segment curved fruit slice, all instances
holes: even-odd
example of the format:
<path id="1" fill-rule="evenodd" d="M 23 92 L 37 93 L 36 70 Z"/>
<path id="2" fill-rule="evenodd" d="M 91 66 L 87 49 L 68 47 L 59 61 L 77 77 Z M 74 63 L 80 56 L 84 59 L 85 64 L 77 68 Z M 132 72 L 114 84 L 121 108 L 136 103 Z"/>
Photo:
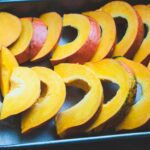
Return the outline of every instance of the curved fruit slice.
<path id="1" fill-rule="evenodd" d="M 48 29 L 47 37 L 45 42 L 43 46 L 35 57 L 32 58 L 31 61 L 36 61 L 41 59 L 49 54 L 50 54 L 50 52 L 54 49 L 58 42 L 61 34 L 62 26 L 62 19 L 60 15 L 54 12 L 48 12 L 50 13 L 46 13 L 40 16 L 40 19 L 47 25 Z"/>
<path id="2" fill-rule="evenodd" d="M 118 62 L 112 59 L 105 59 L 101 61 L 93 63 L 87 63 L 86 65 L 94 71 L 97 75 L 100 80 L 104 80 L 108 81 L 113 82 L 119 85 L 119 88 L 115 96 L 108 102 L 104 104 L 103 104 L 101 112 L 98 115 L 98 116 L 91 126 L 86 130 L 86 132 L 90 132 L 94 131 L 95 132 L 99 132 L 107 130 L 114 129 L 117 124 L 123 119 L 128 112 L 133 102 L 133 98 L 136 92 L 136 81 L 134 76 L 132 72 L 125 64 L 121 63 Z"/>
<path id="3" fill-rule="evenodd" d="M 12 44 L 12 43 L 16 41 L 19 36 L 21 32 L 21 28 L 22 30 L 20 19 L 15 16 L 9 13 L 5 12 L 0 12 L 0 46 L 4 46 L 6 47 Z"/>
<path id="4" fill-rule="evenodd" d="M 41 92 L 43 93 L 38 99 L 36 103 L 28 110 L 23 114 L 22 119 L 21 127 L 22 129 L 22 133 L 23 133 L 29 130 L 42 124 L 52 118 L 59 110 L 63 104 L 65 99 L 66 93 L 65 85 L 61 77 L 55 72 L 47 68 L 43 67 L 33 67 L 32 69 L 36 72 L 40 79 L 43 85 L 42 87 L 42 91 Z"/>
<path id="5" fill-rule="evenodd" d="M 29 60 L 30 52 L 30 43 L 32 38 L 33 32 L 32 22 L 32 18 L 21 18 L 20 21 L 21 19 L 22 26 L 22 30 L 21 34 L 19 38 L 10 48 L 11 51 L 14 55 L 19 63 L 20 64 L 25 62 Z"/>
<path id="6" fill-rule="evenodd" d="M 1 90 L 3 97 L 9 92 L 10 84 L 10 79 L 12 72 L 15 67 L 18 67 L 18 65 L 17 61 L 12 53 L 7 48 L 3 47 L 2 48 L 0 51 L 1 60 L 0 64 L 1 63 L 0 67 L 1 69 L 0 84 Z"/>
<path id="7" fill-rule="evenodd" d="M 46 40 L 47 36 L 47 32 L 48 32 L 46 24 L 40 19 L 38 18 L 33 18 L 32 22 L 33 30 L 33 35 L 30 46 L 30 59 L 34 58 L 36 56 L 43 46 Z"/>
<path id="8" fill-rule="evenodd" d="M 13 70 L 10 80 L 10 90 L 8 94 L 4 97 L 4 100 L 1 113 L 0 119 L 4 119 L 12 115 L 14 115 L 24 111 L 30 107 L 35 103 L 38 98 L 40 94 L 40 80 L 37 75 L 32 69 L 25 67 L 18 67 Z"/>
<path id="9" fill-rule="evenodd" d="M 143 39 L 144 34 L 144 30 L 142 21 L 141 19 L 132 6 L 125 2 L 119 1 L 114 1 L 107 4 L 99 10 L 103 9 L 102 10 L 107 12 L 111 14 L 113 18 L 120 17 L 126 19 L 128 23 L 128 27 L 124 36 L 118 44 L 116 45 L 115 50 L 113 56 L 125 56 L 129 58 L 132 58 L 136 52 L 139 48 Z"/>
<path id="10" fill-rule="evenodd" d="M 116 129 L 117 130 L 131 130 L 139 128 L 146 124 L 150 119 L 150 108 L 149 110 L 150 104 L 150 91 L 149 93 L 150 85 L 150 72 L 146 67 L 139 63 L 128 60 L 124 58 L 118 58 L 118 60 L 125 63 L 134 71 L 137 81 L 140 85 L 142 90 L 142 95 L 139 101 L 132 106 L 129 112 L 129 113 L 123 121 Z"/>
<path id="11" fill-rule="evenodd" d="M 141 17 L 143 22 L 147 27 L 148 28 L 148 32 L 144 40 L 143 41 L 143 42 L 139 49 L 135 55 L 133 60 L 137 62 L 139 62 L 145 65 L 147 65 L 150 60 L 150 47 L 149 49 L 150 45 L 150 31 L 149 33 L 150 27 L 150 7 L 148 7 L 145 5 L 138 5 L 134 6 L 134 7 Z"/>
<path id="12" fill-rule="evenodd" d="M 61 137 L 70 136 L 74 134 L 81 133 L 82 131 L 80 127 L 83 127 L 87 122 L 88 124 L 92 117 L 93 117 L 100 107 L 102 103 L 103 97 L 103 90 L 99 80 L 96 76 L 96 75 L 92 73 L 90 69 L 84 66 L 77 64 L 69 64 L 65 63 L 67 64 L 61 64 L 54 67 L 54 69 L 64 80 L 66 84 L 78 87 L 86 91 L 87 93 L 81 101 L 72 107 L 68 109 L 63 112 L 58 113 L 56 117 L 56 124 L 57 134 Z"/>
<path id="13" fill-rule="evenodd" d="M 102 34 L 100 42 L 95 54 L 90 61 L 94 62 L 99 61 L 104 58 L 109 57 L 111 57 L 113 53 L 115 44 L 116 42 L 116 28 L 115 23 L 112 17 L 108 13 L 101 11 L 92 11 L 94 12 L 90 11 L 92 12 L 87 12 L 83 13 L 83 14 L 93 18 L 94 19 L 95 19 L 100 26 L 102 31 Z"/>
<path id="14" fill-rule="evenodd" d="M 55 50 L 52 56 L 51 61 L 53 65 L 55 65 L 62 62 L 81 63 L 81 64 L 91 59 L 95 53 L 99 43 L 100 37 L 101 32 L 100 31 L 99 25 L 92 19 L 80 14 L 65 14 L 63 18 L 63 27 L 67 26 L 71 26 L 77 29 L 78 33 L 77 37 L 75 40 L 64 45 L 59 45 Z M 82 23 L 81 21 L 82 19 Z"/>

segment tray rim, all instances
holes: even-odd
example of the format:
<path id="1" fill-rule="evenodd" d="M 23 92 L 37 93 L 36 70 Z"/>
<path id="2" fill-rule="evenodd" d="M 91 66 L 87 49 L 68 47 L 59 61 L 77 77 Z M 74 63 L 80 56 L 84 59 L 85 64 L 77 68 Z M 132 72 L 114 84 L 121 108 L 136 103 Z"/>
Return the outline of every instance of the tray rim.
<path id="1" fill-rule="evenodd" d="M 7 149 L 10 148 L 8 149 L 21 148 L 33 148 L 33 147 L 35 148 L 45 146 L 43 147 L 50 146 L 62 145 L 69 144 L 77 144 L 82 143 L 97 142 L 108 141 L 119 140 L 117 139 L 121 140 L 139 138 L 143 138 L 150 137 L 150 131 L 145 131 L 141 132 L 137 132 L 127 133 L 123 133 L 108 135 L 95 136 L 85 137 L 76 138 L 68 139 L 62 139 L 46 141 L 38 142 L 33 142 L 17 144 L 4 145 L 0 145 L 0 149 L 3 148 L 3 149 Z"/>

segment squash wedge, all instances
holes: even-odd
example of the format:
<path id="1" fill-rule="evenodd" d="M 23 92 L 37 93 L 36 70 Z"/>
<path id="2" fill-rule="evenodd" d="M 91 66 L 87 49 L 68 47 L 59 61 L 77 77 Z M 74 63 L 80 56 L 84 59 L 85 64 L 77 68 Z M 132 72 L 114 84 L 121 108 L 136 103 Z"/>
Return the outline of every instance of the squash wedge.
<path id="1" fill-rule="evenodd" d="M 103 91 L 102 86 L 99 80 L 93 72 L 88 68 L 84 66 L 77 64 L 64 64 L 66 63 L 55 66 L 54 69 L 64 80 L 67 85 L 69 85 L 77 87 L 82 89 L 87 93 L 81 101 L 75 105 L 68 109 L 64 111 L 57 114 L 56 119 L 56 124 L 57 134 L 61 137 L 72 136 L 72 135 L 84 132 L 85 131 L 80 129 L 80 127 L 82 127 L 91 120 L 99 109 L 102 103 L 103 97 Z"/>
<path id="2" fill-rule="evenodd" d="M 107 130 L 114 130 L 116 125 L 120 122 L 121 122 L 124 117 L 125 117 L 133 103 L 133 99 L 135 95 L 136 91 L 136 80 L 134 75 L 130 69 L 125 64 L 121 63 L 118 62 L 112 59 L 105 59 L 101 61 L 93 63 L 92 62 L 87 63 L 86 66 L 87 66 L 95 72 L 97 76 L 100 80 L 109 81 L 115 83 L 119 85 L 119 88 L 115 96 L 108 102 L 104 104 L 103 103 L 102 109 L 95 121 L 92 124 L 92 125 L 87 128 L 86 132 L 101 132 Z"/>
<path id="3" fill-rule="evenodd" d="M 121 123 L 116 128 L 117 131 L 124 130 L 132 130 L 143 127 L 150 119 L 150 108 L 149 110 L 150 104 L 150 91 L 149 93 L 150 85 L 150 72 L 146 67 L 139 63 L 132 61 L 129 60 L 124 58 L 118 58 L 118 60 L 125 63 L 134 71 L 137 81 L 140 85 L 142 90 L 142 95 L 139 100 L 139 101 L 134 104 L 129 112 L 129 113 Z"/>
<path id="4" fill-rule="evenodd" d="M 41 87 L 41 95 L 38 99 L 36 103 L 28 110 L 22 115 L 22 121 L 21 123 L 22 133 L 24 133 L 31 129 L 36 127 L 51 119 L 59 110 L 65 101 L 66 91 L 65 85 L 61 77 L 55 72 L 45 67 L 33 67 L 32 70 L 36 72 L 39 77 L 41 81 L 41 85 L 44 85 L 42 86 Z"/>

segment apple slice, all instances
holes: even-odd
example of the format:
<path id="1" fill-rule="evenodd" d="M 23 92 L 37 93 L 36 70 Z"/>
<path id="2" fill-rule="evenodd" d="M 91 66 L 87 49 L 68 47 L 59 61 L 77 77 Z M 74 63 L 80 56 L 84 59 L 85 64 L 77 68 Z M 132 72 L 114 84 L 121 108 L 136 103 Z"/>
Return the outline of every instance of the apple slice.
<path id="1" fill-rule="evenodd" d="M 116 128 L 117 131 L 124 130 L 128 131 L 137 129 L 142 127 L 148 123 L 150 119 L 150 91 L 149 93 L 150 85 L 150 72 L 146 67 L 139 63 L 132 61 L 129 60 L 124 58 L 118 58 L 118 60 L 127 64 L 133 71 L 134 72 L 138 83 L 140 84 L 142 92 L 142 95 L 139 100 L 134 103 L 134 104 L 131 108 L 128 115 L 125 118 Z"/>
<path id="2" fill-rule="evenodd" d="M 30 59 L 34 58 L 42 48 L 45 42 L 47 37 L 47 31 L 48 33 L 46 24 L 40 19 L 38 18 L 33 18 L 32 21 L 33 31 L 33 35 L 30 45 Z"/>
<path id="3" fill-rule="evenodd" d="M 66 90 L 65 85 L 61 77 L 55 72 L 47 68 L 43 67 L 35 67 L 31 68 L 36 72 L 40 79 L 42 83 L 41 89 L 42 91 L 41 95 L 38 99 L 36 103 L 28 110 L 23 114 L 22 119 L 21 125 L 22 133 L 24 133 L 31 129 L 36 127 L 51 119 L 59 110 L 63 104 L 65 99 L 66 94 Z"/>
<path id="4" fill-rule="evenodd" d="M 150 27 L 150 7 L 148 7 L 145 5 L 138 5 L 134 6 L 134 7 L 141 17 L 143 22 L 147 27 L 148 28 L 148 32 L 140 47 L 135 55 L 133 60 L 137 62 L 139 62 L 147 66 L 150 60 L 150 31 L 149 33 Z"/>
<path id="5" fill-rule="evenodd" d="M 113 1 L 105 5 L 101 8 L 98 10 L 102 10 L 106 12 L 111 14 L 114 18 L 120 17 L 126 19 L 127 23 L 128 21 L 128 26 L 125 34 L 119 43 L 116 45 L 115 50 L 113 56 L 124 56 L 132 59 L 136 52 L 139 48 L 142 42 L 144 34 L 144 27 L 142 21 L 140 17 L 133 7 L 129 4 L 127 2 L 119 1 Z"/>
<path id="6" fill-rule="evenodd" d="M 19 38 L 10 48 L 11 52 L 13 53 L 17 60 L 19 64 L 23 63 L 29 60 L 30 56 L 30 44 L 33 34 L 32 19 L 33 18 L 21 18 L 20 21 L 21 19 L 22 26 L 22 30 L 21 34 Z"/>
<path id="7" fill-rule="evenodd" d="M 100 27 L 102 31 L 102 34 L 100 42 L 95 54 L 90 61 L 94 62 L 102 60 L 104 58 L 111 57 L 113 53 L 116 41 L 116 28 L 114 20 L 111 15 L 105 12 L 101 11 L 92 11 L 94 12 L 90 11 L 92 12 L 86 12 L 82 14 L 89 16 L 90 17 L 91 17 L 96 20 Z"/>
<path id="8" fill-rule="evenodd" d="M 101 84 L 99 80 L 95 74 L 88 68 L 79 64 L 71 64 L 63 63 L 65 64 L 60 64 L 54 67 L 54 70 L 62 77 L 66 84 L 70 86 L 74 86 L 83 89 L 86 93 L 86 94 L 82 100 L 78 103 L 70 108 L 64 111 L 57 114 L 56 119 L 56 124 L 57 134 L 61 137 L 71 136 L 74 134 L 76 134 L 84 132 L 83 127 L 85 125 L 89 124 L 89 122 L 95 115 L 98 110 L 99 110 L 102 103 L 103 97 L 103 89 Z"/>
<path id="9" fill-rule="evenodd" d="M 62 62 L 81 63 L 82 64 L 85 62 L 90 60 L 94 55 L 98 46 L 100 40 L 100 36 L 101 34 L 99 26 L 93 19 L 80 14 L 65 14 L 63 17 L 63 27 L 67 26 L 71 26 L 78 30 L 78 35 L 76 39 L 75 40 L 64 45 L 59 45 L 55 50 L 52 56 L 51 61 L 53 65 L 55 65 Z"/>
<path id="10" fill-rule="evenodd" d="M 0 119 L 4 119 L 12 115 L 14 115 L 20 113 L 24 111 L 33 105 L 36 101 L 40 95 L 40 80 L 38 76 L 32 69 L 25 67 L 16 67 L 13 71 L 10 80 L 10 90 L 9 92 L 4 98 L 3 106 L 2 107 Z"/>
<path id="11" fill-rule="evenodd" d="M 86 130 L 87 134 L 89 132 L 100 132 L 108 130 L 108 131 L 113 130 L 115 129 L 116 125 L 118 125 L 127 114 L 128 113 L 133 102 L 136 91 L 136 80 L 134 75 L 130 68 L 123 63 L 120 63 L 112 59 L 105 59 L 99 62 L 93 62 L 86 63 L 86 67 L 87 66 L 94 71 L 100 80 L 105 81 L 109 81 L 115 83 L 119 85 L 119 88 L 115 96 L 110 100 L 106 103 L 103 104 L 101 112 L 98 115 L 96 119 Z"/>
<path id="12" fill-rule="evenodd" d="M 15 16 L 9 13 L 5 12 L 0 12 L 0 46 L 4 46 L 7 47 L 17 40 L 17 39 L 21 33 L 21 28 L 22 30 L 20 19 Z"/>
<path id="13" fill-rule="evenodd" d="M 48 29 L 47 37 L 45 42 L 41 49 L 40 50 L 35 57 L 32 58 L 31 61 L 37 61 L 41 59 L 50 54 L 50 52 L 54 49 L 58 42 L 61 34 L 62 26 L 62 20 L 61 16 L 57 13 L 53 12 L 49 12 L 49 13 L 42 14 L 40 17 L 41 20 L 47 25 Z"/>
<path id="14" fill-rule="evenodd" d="M 17 61 L 14 56 L 10 51 L 10 50 L 4 47 L 2 47 L 0 51 L 1 60 L 0 65 L 1 71 L 0 80 L 0 84 L 1 90 L 3 97 L 9 92 L 10 84 L 10 79 L 12 72 L 14 68 L 18 67 L 18 65 Z"/>

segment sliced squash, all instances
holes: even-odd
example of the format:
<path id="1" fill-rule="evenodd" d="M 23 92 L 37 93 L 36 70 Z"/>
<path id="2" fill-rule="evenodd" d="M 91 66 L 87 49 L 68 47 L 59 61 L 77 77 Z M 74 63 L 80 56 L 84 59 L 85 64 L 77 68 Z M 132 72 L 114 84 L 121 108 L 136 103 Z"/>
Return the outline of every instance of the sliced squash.
<path id="1" fill-rule="evenodd" d="M 37 61 L 41 59 L 49 54 L 50 54 L 51 51 L 54 50 L 54 49 L 58 42 L 61 35 L 62 25 L 62 20 L 61 16 L 57 13 L 53 12 L 47 12 L 49 13 L 42 14 L 40 17 L 41 20 L 47 25 L 48 29 L 47 37 L 45 42 L 43 46 L 35 57 L 32 58 L 31 61 Z"/>
<path id="2" fill-rule="evenodd" d="M 87 128 L 86 132 L 99 132 L 107 130 L 111 130 L 115 129 L 115 126 L 125 117 L 133 103 L 133 97 L 135 96 L 136 90 L 136 80 L 134 75 L 130 69 L 125 64 L 121 63 L 118 62 L 112 59 L 105 59 L 101 61 L 93 63 L 92 62 L 87 63 L 86 66 L 87 66 L 94 71 L 97 76 L 100 80 L 104 80 L 109 81 L 115 83 L 119 85 L 119 88 L 115 96 L 108 102 L 103 104 L 102 109 L 95 121 L 92 124 L 92 125 Z"/>
<path id="3" fill-rule="evenodd" d="M 54 69 L 63 79 L 67 85 L 69 85 L 77 87 L 82 89 L 87 93 L 81 101 L 72 107 L 64 111 L 57 114 L 55 121 L 56 121 L 56 125 L 57 133 L 60 137 L 64 137 L 73 135 L 75 134 L 84 132 L 84 130 L 81 130 L 80 127 L 86 125 L 87 122 L 88 124 L 90 119 L 91 120 L 95 114 L 99 109 L 102 103 L 103 95 L 103 91 L 102 86 L 99 80 L 93 72 L 88 68 L 84 66 L 77 64 L 69 64 L 65 63 L 67 64 L 61 64 L 54 67 Z"/>
<path id="4" fill-rule="evenodd" d="M 20 113 L 24 111 L 30 107 L 35 103 L 38 98 L 40 94 L 40 80 L 37 74 L 31 69 L 27 67 L 16 67 L 13 71 L 10 80 L 10 90 L 8 94 L 4 97 L 3 105 L 2 107 L 0 119 L 4 119 L 12 115 L 14 115 Z"/>
<path id="5" fill-rule="evenodd" d="M 72 41 L 63 45 L 58 45 L 54 51 L 54 52 L 51 59 L 51 63 L 54 65 L 65 62 L 68 63 L 78 63 L 82 64 L 90 60 L 94 55 L 98 46 L 100 39 L 101 32 L 98 24 L 95 20 L 86 16 L 79 14 L 65 14 L 63 17 L 63 27 L 70 26 L 76 29 L 78 33 L 77 32 L 77 37 Z"/>
<path id="6" fill-rule="evenodd" d="M 30 44 L 33 34 L 32 19 L 33 18 L 21 18 L 20 21 L 21 19 L 22 26 L 22 30 L 21 34 L 19 38 L 10 48 L 11 51 L 16 58 L 19 63 L 20 64 L 25 62 L 29 60 L 30 52 Z"/>
<path id="7" fill-rule="evenodd" d="M 129 3 L 122 1 L 113 1 L 109 3 L 108 3 L 101 8 L 100 7 L 99 11 L 102 10 L 112 15 L 112 17 L 117 18 L 117 17 L 124 18 L 127 22 L 127 29 L 123 37 L 119 43 L 117 43 L 113 56 L 124 56 L 132 59 L 136 52 L 139 48 L 143 40 L 144 32 L 144 28 L 143 23 L 137 12 L 135 10 Z"/>
<path id="8" fill-rule="evenodd" d="M 115 22 L 112 16 L 109 14 L 103 11 L 91 11 L 89 12 L 84 12 L 83 14 L 88 16 L 91 17 L 96 20 L 100 27 L 102 31 L 101 39 L 99 43 L 98 47 L 95 54 L 90 61 L 94 62 L 99 61 L 105 58 L 111 57 L 114 51 L 114 48 L 116 44 L 116 29 Z"/>
<path id="9" fill-rule="evenodd" d="M 124 130 L 131 130 L 139 128 L 145 125 L 150 119 L 150 108 L 149 110 L 150 104 L 150 91 L 149 93 L 150 85 L 150 72 L 146 67 L 139 63 L 132 61 L 129 60 L 124 58 L 118 58 L 118 60 L 122 62 L 127 64 L 132 69 L 135 74 L 137 81 L 140 85 L 142 90 L 142 95 L 137 103 L 136 103 L 132 106 L 130 111 L 129 112 L 129 113 L 121 123 L 116 128 L 117 131 Z"/>
<path id="10" fill-rule="evenodd" d="M 148 7 L 145 5 L 138 5 L 134 6 L 134 7 L 141 17 L 143 22 L 146 26 L 148 30 L 147 33 L 147 34 L 142 43 L 140 47 L 136 53 L 133 60 L 137 62 L 139 62 L 145 65 L 147 65 L 149 63 L 150 59 L 150 7 Z"/>
<path id="11" fill-rule="evenodd" d="M 40 84 L 44 86 L 41 87 L 41 95 L 38 99 L 36 103 L 28 110 L 23 114 L 22 119 L 21 125 L 22 133 L 23 133 L 42 124 L 52 118 L 59 110 L 64 102 L 66 94 L 65 84 L 64 83 L 61 77 L 55 72 L 50 69 L 43 67 L 33 67 L 32 70 L 36 72 L 40 79 L 42 83 Z"/>
<path id="12" fill-rule="evenodd" d="M 7 47 L 17 40 L 18 37 L 20 36 L 22 28 L 21 23 L 19 18 L 9 13 L 5 12 L 0 12 L 0 46 L 4 46 Z"/>
<path id="13" fill-rule="evenodd" d="M 10 51 L 10 50 L 4 47 L 2 47 L 0 51 L 0 55 L 1 59 L 0 60 L 1 60 L 0 65 L 1 70 L 0 81 L 0 86 L 3 97 L 7 94 L 8 94 L 8 93 L 10 89 L 10 79 L 12 72 L 14 68 L 18 67 L 18 65 L 17 61 L 14 56 Z"/>

